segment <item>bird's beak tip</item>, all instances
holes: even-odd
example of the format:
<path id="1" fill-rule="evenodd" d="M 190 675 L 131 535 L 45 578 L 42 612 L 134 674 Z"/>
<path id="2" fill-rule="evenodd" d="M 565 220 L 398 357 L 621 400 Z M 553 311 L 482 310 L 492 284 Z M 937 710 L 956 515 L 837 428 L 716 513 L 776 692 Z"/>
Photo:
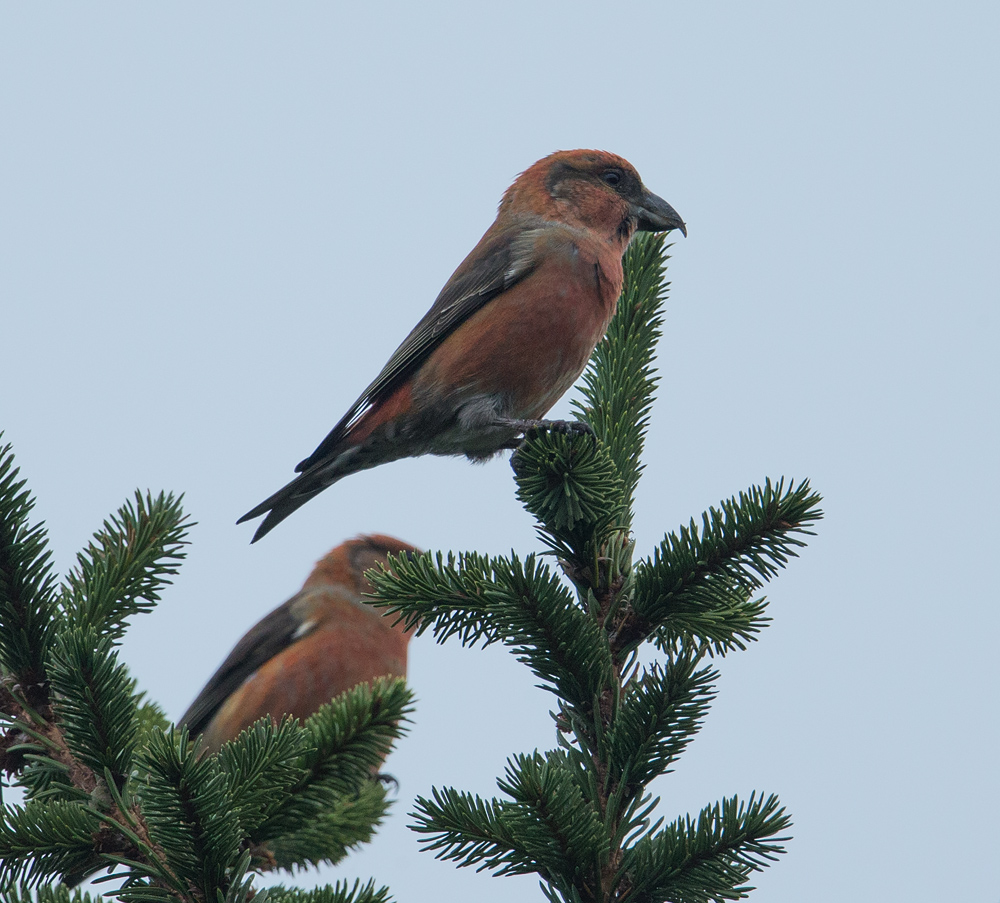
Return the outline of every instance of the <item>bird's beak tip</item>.
<path id="1" fill-rule="evenodd" d="M 667 232 L 677 229 L 687 238 L 687 232 L 686 225 L 674 208 L 661 198 L 651 192 L 645 191 L 640 204 L 634 209 L 637 216 L 637 227 L 640 231 Z"/>

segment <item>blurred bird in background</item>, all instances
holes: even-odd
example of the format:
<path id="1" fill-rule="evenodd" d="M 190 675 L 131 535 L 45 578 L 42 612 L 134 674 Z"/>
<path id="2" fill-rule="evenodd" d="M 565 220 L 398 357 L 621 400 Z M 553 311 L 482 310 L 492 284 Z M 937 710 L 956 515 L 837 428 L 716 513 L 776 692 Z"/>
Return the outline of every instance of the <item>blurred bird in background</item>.
<path id="1" fill-rule="evenodd" d="M 686 232 L 685 223 L 670 205 L 644 187 L 636 170 L 623 158 L 600 150 L 559 151 L 537 162 L 518 177 L 503 196 L 495 222 L 445 285 L 435 303 L 344 416 L 310 456 L 295 467 L 301 475 L 240 518 L 239 523 L 267 514 L 253 538 L 254 543 L 311 498 L 346 475 L 404 457 L 427 454 L 464 456 L 481 461 L 503 449 L 514 448 L 525 430 L 573 426 L 539 420 L 579 377 L 614 313 L 623 282 L 622 257 L 636 230 Z"/>
<path id="2" fill-rule="evenodd" d="M 405 677 L 410 633 L 371 606 L 362 595 L 374 591 L 365 576 L 366 570 L 386 562 L 387 554 L 415 554 L 416 548 L 388 535 L 364 535 L 339 545 L 318 562 L 300 591 L 261 620 L 242 638 L 178 722 L 188 727 L 193 737 L 202 733 L 205 747 L 212 753 L 266 714 L 278 721 L 286 714 L 303 720 L 337 695 L 382 675 Z"/>

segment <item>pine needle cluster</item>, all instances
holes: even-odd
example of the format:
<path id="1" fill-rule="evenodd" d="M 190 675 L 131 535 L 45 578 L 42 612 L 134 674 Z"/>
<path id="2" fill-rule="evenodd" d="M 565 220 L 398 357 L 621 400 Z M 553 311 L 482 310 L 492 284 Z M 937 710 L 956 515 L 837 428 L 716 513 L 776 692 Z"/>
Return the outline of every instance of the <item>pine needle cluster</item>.
<path id="1" fill-rule="evenodd" d="M 781 854 L 791 820 L 774 795 L 733 796 L 665 824 L 647 787 L 656 778 L 670 771 L 701 725 L 716 691 L 711 657 L 745 649 L 767 623 L 765 599 L 755 594 L 795 555 L 821 514 L 810 484 L 768 480 L 721 503 L 675 533 L 668 533 L 652 554 L 637 559 L 631 530 L 635 492 L 643 469 L 640 460 L 657 380 L 652 366 L 666 292 L 664 238 L 640 234 L 626 254 L 626 286 L 607 336 L 591 358 L 576 411 L 594 435 L 552 432 L 529 435 L 511 459 L 520 500 L 535 519 L 547 555 L 486 556 L 473 552 L 394 559 L 390 570 L 372 575 L 381 603 L 415 629 L 468 645 L 503 642 L 555 697 L 556 750 L 511 755 L 496 798 L 486 799 L 445 786 L 416 799 L 413 828 L 436 856 L 499 875 L 537 873 L 546 898 L 567 903 L 696 903 L 744 898 L 749 876 Z M 639 664 L 638 649 L 652 644 L 657 658 L 648 668 Z"/>
<path id="2" fill-rule="evenodd" d="M 53 574 L 44 526 L 29 521 L 34 502 L 7 446 L 0 448 L 0 776 L 23 789 L 23 804 L 5 804 L 0 812 L 0 901 L 8 903 L 93 903 L 94 896 L 71 888 L 87 877 L 116 882 L 115 896 L 126 903 L 243 903 L 385 903 L 389 891 L 372 883 L 339 884 L 311 890 L 253 889 L 253 873 L 339 861 L 351 847 L 369 840 L 389 805 L 383 785 L 374 776 L 411 710 L 411 696 L 402 681 L 383 679 L 334 699 L 304 723 L 263 719 L 211 757 L 169 724 L 157 706 L 143 699 L 116 648 L 133 616 L 151 611 L 183 561 L 190 522 L 183 513 L 179 497 L 138 493 L 102 525 L 63 582 Z"/>

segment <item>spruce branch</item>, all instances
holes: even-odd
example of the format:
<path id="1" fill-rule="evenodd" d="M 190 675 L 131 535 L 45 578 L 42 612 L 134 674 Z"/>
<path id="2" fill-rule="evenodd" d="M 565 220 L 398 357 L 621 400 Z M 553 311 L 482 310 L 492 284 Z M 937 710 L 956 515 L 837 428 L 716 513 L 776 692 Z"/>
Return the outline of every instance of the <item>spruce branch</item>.
<path id="1" fill-rule="evenodd" d="M 132 615 L 152 609 L 184 557 L 185 534 L 190 524 L 173 495 L 138 494 L 103 525 L 57 596 L 42 528 L 27 524 L 32 502 L 6 448 L 0 451 L 0 728 L 0 768 L 27 792 L 26 805 L 0 809 L 0 903 L 87 903 L 46 881 L 78 882 L 106 868 L 109 874 L 94 880 L 121 882 L 114 896 L 126 903 L 267 903 L 269 891 L 254 891 L 253 872 L 337 861 L 352 847 L 369 839 L 389 806 L 376 773 L 412 709 L 412 697 L 402 681 L 381 679 L 328 704 L 304 724 L 263 720 L 212 756 L 171 727 L 160 709 L 141 694 L 115 649 Z M 358 883 L 304 893 L 279 890 L 274 899 L 382 903 L 388 891 Z"/>
<path id="2" fill-rule="evenodd" d="M 320 781 L 339 793 L 350 793 L 379 768 L 391 749 L 393 742 L 406 732 L 405 724 L 412 713 L 412 693 L 401 678 L 384 677 L 355 687 L 325 705 L 303 724 L 308 737 L 307 750 L 303 757 L 306 777 L 295 786 L 296 795 L 301 795 L 306 787 L 318 786 Z"/>
<path id="3" fill-rule="evenodd" d="M 612 681 L 612 667 L 606 645 L 592 619 L 583 611 L 557 576 L 533 554 L 522 562 L 517 556 L 488 558 L 474 553 L 435 558 L 429 553 L 409 561 L 403 557 L 390 559 L 390 570 L 368 572 L 378 595 L 373 604 L 387 608 L 387 614 L 401 614 L 406 627 L 415 626 L 418 633 L 431 630 L 439 642 L 458 634 L 464 644 L 505 640 L 551 691 L 587 707 Z"/>
<path id="4" fill-rule="evenodd" d="M 268 897 L 266 903 L 388 903 L 391 899 L 388 887 L 376 888 L 374 880 L 370 880 L 363 885 L 357 879 L 352 887 L 345 881 L 319 888 L 308 890 L 296 888 L 272 887 L 267 890 Z"/>
<path id="5" fill-rule="evenodd" d="M 289 718 L 276 725 L 270 717 L 264 717 L 243 732 L 233 741 L 223 744 L 218 753 L 219 765 L 228 778 L 234 807 L 238 810 L 243 830 L 257 843 L 261 840 L 260 828 L 281 809 L 295 784 L 303 778 L 304 770 L 298 763 L 308 742 L 306 731 L 294 720 Z"/>
<path id="6" fill-rule="evenodd" d="M 7 687 L 15 684 L 29 705 L 44 705 L 45 664 L 56 624 L 55 576 L 52 571 L 50 551 L 47 546 L 47 533 L 42 523 L 31 524 L 29 518 L 35 502 L 14 464 L 12 446 L 8 443 L 0 448 L 0 678 Z M 0 690 L 0 713 L 10 713 L 9 706 L 3 702 L 5 694 Z"/>
<path id="7" fill-rule="evenodd" d="M 253 875 L 249 873 L 252 858 L 250 852 L 246 851 L 239 861 L 233 874 L 225 899 L 224 903 L 246 903 L 257 898 L 258 894 L 253 886 Z M 267 897 L 265 892 L 264 900 L 259 903 L 266 903 Z"/>
<path id="8" fill-rule="evenodd" d="M 136 756 L 136 765 L 142 778 L 135 787 L 151 843 L 163 853 L 165 868 L 152 862 L 149 877 L 169 880 L 174 889 L 186 893 L 188 887 L 202 888 L 209 898 L 227 889 L 230 865 L 239 858 L 243 834 L 228 779 L 216 757 L 201 757 L 188 741 L 187 730 L 177 733 L 172 729 L 166 735 L 151 735 L 149 745 Z"/>
<path id="9" fill-rule="evenodd" d="M 595 441 L 594 436 L 553 432 L 529 434 L 510 460 L 517 485 L 517 498 L 538 521 L 537 530 L 542 541 L 559 556 L 588 564 L 595 554 L 595 537 L 602 537 L 612 529 L 627 530 L 628 503 L 619 471 L 604 445 Z"/>
<path id="10" fill-rule="evenodd" d="M 680 636 L 709 644 L 720 655 L 734 647 L 742 650 L 766 622 L 763 600 L 751 601 L 750 594 L 778 573 L 805 543 L 798 537 L 812 535 L 810 528 L 821 516 L 818 494 L 812 491 L 808 481 L 773 484 L 768 478 L 763 487 L 754 486 L 703 514 L 700 531 L 693 518 L 689 526 L 667 535 L 651 559 L 635 564 L 635 592 L 631 607 L 624 613 L 614 638 L 615 649 L 628 650 L 658 631 L 661 644 L 669 650 Z"/>
<path id="11" fill-rule="evenodd" d="M 659 380 L 652 367 L 656 344 L 661 335 L 662 311 L 670 284 L 663 279 L 666 268 L 666 235 L 639 235 L 631 244 L 624 257 L 625 286 L 605 338 L 599 343 L 583 376 L 580 389 L 582 400 L 573 400 L 573 406 L 583 420 L 591 425 L 615 465 L 622 484 L 621 513 L 626 519 L 622 526 L 627 531 L 630 527 L 634 495 L 643 467 L 640 463 L 654 393 Z"/>
<path id="12" fill-rule="evenodd" d="M 100 780 L 91 766 L 77 758 L 69 746 L 54 709 L 48 705 L 45 709 L 46 718 L 22 711 L 9 722 L 8 739 L 22 740 L 8 747 L 5 767 L 9 773 L 17 776 L 17 781 L 26 791 L 29 800 L 41 800 L 70 802 L 91 800 L 99 790 Z M 86 694 L 86 688 L 84 684 L 79 688 L 80 694 Z"/>
<path id="13" fill-rule="evenodd" d="M 110 636 L 101 637 L 93 627 L 64 630 L 58 634 L 52 651 L 49 671 L 55 709 L 70 754 L 99 774 L 108 769 L 120 790 L 127 779 L 138 737 L 139 723 L 133 682 L 124 666 L 118 662 Z"/>
<path id="14" fill-rule="evenodd" d="M 69 623 L 80 627 L 91 626 L 117 640 L 122 637 L 130 617 L 151 610 L 159 600 L 159 593 L 177 573 L 179 564 L 185 557 L 186 535 L 193 522 L 186 518 L 181 507 L 182 496 L 162 492 L 156 497 L 136 491 L 134 502 L 126 502 L 96 533 L 85 551 L 77 554 L 77 567 L 68 575 L 62 601 Z"/>
<path id="15" fill-rule="evenodd" d="M 496 800 L 484 800 L 480 796 L 446 788 L 432 788 L 432 800 L 418 795 L 415 801 L 416 811 L 409 814 L 416 820 L 410 827 L 417 833 L 431 836 L 421 842 L 422 850 L 435 852 L 436 858 L 455 861 L 459 867 L 478 865 L 477 871 L 492 870 L 496 876 L 537 872 L 546 880 L 552 880 L 550 873 L 522 848 L 508 817 L 513 807 L 512 803 Z"/>
<path id="16" fill-rule="evenodd" d="M 624 787 L 624 798 L 632 799 L 654 778 L 667 772 L 695 736 L 716 694 L 714 686 L 719 674 L 710 668 L 697 668 L 698 657 L 690 653 L 683 653 L 664 664 L 654 663 L 638 678 L 626 683 L 616 718 L 608 731 L 605 743 L 607 752 L 607 782 Z"/>
<path id="17" fill-rule="evenodd" d="M 8 886 L 0 889 L 0 903 L 99 903 L 100 899 L 87 892 L 76 889 L 71 889 L 64 885 L 42 884 L 33 889 L 25 884 Z"/>
<path id="18" fill-rule="evenodd" d="M 98 816 L 91 808 L 82 803 L 56 801 L 52 802 L 29 801 L 25 806 L 7 806 L 0 808 L 0 889 L 23 882 L 29 884 L 88 872 L 101 865 L 95 850 L 95 836 L 101 827 Z"/>
<path id="19" fill-rule="evenodd" d="M 179 898 L 188 901 L 193 900 L 191 896 L 181 896 L 178 891 L 169 889 L 154 883 L 153 879 L 139 878 L 138 873 L 142 871 L 142 864 L 120 859 L 121 865 L 134 869 L 133 871 L 118 873 L 107 877 L 111 879 L 120 879 L 124 877 L 125 881 L 115 894 L 120 903 L 174 903 Z"/>
<path id="20" fill-rule="evenodd" d="M 38 742 L 11 745 L 7 750 L 9 761 L 17 762 L 18 775 L 17 782 L 25 791 L 26 797 L 31 800 L 87 800 L 91 794 L 75 784 L 71 776 L 71 766 L 66 762 L 54 757 Z"/>
<path id="21" fill-rule="evenodd" d="M 355 796 L 377 771 L 392 745 L 405 731 L 404 723 L 412 712 L 412 694 L 401 679 L 380 678 L 367 685 L 359 685 L 322 707 L 304 723 L 303 753 L 296 762 L 296 780 L 289 788 L 290 798 L 281 808 L 271 812 L 253 829 L 252 838 L 257 843 L 270 842 L 322 816 L 330 807 L 339 805 L 343 798 Z"/>
<path id="22" fill-rule="evenodd" d="M 730 584 L 724 579 L 712 579 L 707 593 L 677 600 L 666 623 L 654 634 L 653 640 L 658 647 L 669 654 L 683 647 L 694 649 L 701 653 L 723 657 L 734 650 L 745 651 L 748 643 L 756 641 L 758 635 L 772 620 L 764 614 L 768 604 L 766 597 L 752 598 L 748 589 Z"/>
<path id="23" fill-rule="evenodd" d="M 376 779 L 368 779 L 355 792 L 331 797 L 322 810 L 295 830 L 270 839 L 265 846 L 259 848 L 266 854 L 257 864 L 258 869 L 279 868 L 285 870 L 338 863 L 353 849 L 370 841 L 386 815 L 391 804 L 384 785 Z"/>
<path id="24" fill-rule="evenodd" d="M 489 644 L 498 640 L 493 609 L 483 595 L 491 580 L 491 563 L 488 557 L 472 553 L 441 555 L 428 552 L 421 555 L 407 556 L 388 556 L 386 568 L 374 568 L 365 573 L 375 589 L 374 605 L 387 608 L 386 615 L 398 614 L 406 629 L 414 629 L 418 636 L 430 630 L 439 643 L 456 634 L 464 645 Z"/>
<path id="25" fill-rule="evenodd" d="M 752 888 L 744 884 L 748 876 L 784 852 L 783 843 L 789 837 L 781 835 L 792 823 L 774 795 L 766 798 L 753 794 L 743 803 L 735 796 L 703 809 L 696 822 L 686 815 L 659 832 L 644 837 L 625 853 L 622 873 L 628 876 L 627 886 L 621 886 L 618 899 L 623 903 L 654 903 L 666 900 L 681 903 L 708 903 L 745 898 Z"/>
<path id="26" fill-rule="evenodd" d="M 485 592 L 496 607 L 505 642 L 515 653 L 543 682 L 543 686 L 583 710 L 592 709 L 594 702 L 615 680 L 609 650 L 592 618 L 588 617 L 556 575 L 534 555 L 529 555 L 523 563 L 512 553 L 509 561 L 499 558 L 493 561 L 494 586 Z"/>
<path id="27" fill-rule="evenodd" d="M 197 901 L 203 898 L 199 888 L 190 887 L 186 890 L 180 886 L 172 887 L 171 883 L 176 882 L 176 878 L 168 870 L 165 874 L 165 880 L 154 877 L 144 862 L 131 861 L 123 857 L 118 857 L 115 862 L 126 867 L 126 871 L 105 876 L 93 881 L 97 883 L 125 879 L 114 895 L 122 903 L 175 903 L 178 898 L 187 901 Z M 233 864 L 229 886 L 224 893 L 220 890 L 215 891 L 214 900 L 218 903 L 249 903 L 253 899 L 259 903 L 267 903 L 267 891 L 256 892 L 253 886 L 253 875 L 249 872 L 251 861 L 251 853 L 245 850 Z M 151 860 L 147 855 L 146 862 Z"/>
<path id="28" fill-rule="evenodd" d="M 421 843 L 424 850 L 435 851 L 437 858 L 454 861 L 461 867 L 476 865 L 478 871 L 489 870 L 497 876 L 535 872 L 567 899 L 578 899 L 576 888 L 581 885 L 593 890 L 608 853 L 608 839 L 600 818 L 585 799 L 566 757 L 559 753 L 516 756 L 508 761 L 505 776 L 496 783 L 511 800 L 487 800 L 449 788 L 433 789 L 433 799 L 417 798 L 412 829 L 429 837 Z"/>
<path id="29" fill-rule="evenodd" d="M 705 657 L 744 648 L 766 624 L 765 601 L 754 593 L 793 557 L 821 512 L 807 483 L 757 486 L 705 514 L 703 525 L 668 535 L 651 559 L 633 565 L 632 504 L 642 468 L 640 456 L 657 381 L 652 364 L 662 321 L 664 240 L 640 235 L 625 258 L 627 287 L 605 339 L 598 347 L 585 374 L 578 411 L 596 436 L 529 432 L 511 459 L 519 500 L 535 518 L 539 536 L 558 561 L 576 593 L 534 557 L 426 554 L 418 563 L 397 562 L 373 579 L 380 601 L 408 625 L 433 632 L 439 642 L 456 635 L 465 643 L 503 641 L 557 697 L 557 751 L 512 757 L 498 785 L 505 797 L 486 800 L 447 786 L 417 800 L 411 828 L 423 836 L 422 847 L 444 859 L 499 875 L 536 872 L 547 900 L 586 903 L 724 900 L 744 895 L 746 876 L 782 851 L 780 832 L 790 823 L 774 797 L 727 800 L 705 809 L 695 823 L 685 818 L 664 827 L 648 785 L 671 768 L 698 731 L 715 695 L 716 672 L 705 665 Z M 663 660 L 641 667 L 637 647 L 653 639 Z"/>
<path id="30" fill-rule="evenodd" d="M 609 841 L 601 816 L 591 800 L 586 799 L 580 788 L 578 775 L 574 773 L 573 764 L 559 751 L 543 756 L 536 752 L 531 755 L 519 755 L 508 760 L 504 778 L 497 781 L 499 789 L 510 796 L 515 804 L 510 810 L 508 818 L 521 845 L 547 872 L 549 881 L 566 894 L 575 886 L 596 887 L 600 868 L 609 857 Z"/>

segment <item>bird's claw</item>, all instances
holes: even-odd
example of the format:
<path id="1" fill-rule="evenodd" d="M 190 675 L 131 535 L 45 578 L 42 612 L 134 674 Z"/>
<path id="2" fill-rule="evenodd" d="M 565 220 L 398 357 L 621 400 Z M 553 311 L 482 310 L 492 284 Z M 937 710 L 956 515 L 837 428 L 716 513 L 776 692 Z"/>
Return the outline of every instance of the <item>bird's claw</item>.
<path id="1" fill-rule="evenodd" d="M 508 446 L 514 450 L 510 460 L 511 467 L 517 472 L 519 467 L 522 453 L 526 442 L 548 432 L 570 436 L 579 435 L 589 436 L 596 444 L 598 440 L 596 433 L 592 426 L 584 421 L 539 420 L 537 421 L 520 421 L 517 426 L 523 434 L 524 439 L 516 440 Z"/>
<path id="2" fill-rule="evenodd" d="M 567 435 L 587 435 L 596 438 L 596 434 L 592 426 L 588 423 L 581 421 L 547 420 L 538 421 L 524 431 L 525 438 L 538 435 L 545 432 L 552 432 Z"/>
<path id="3" fill-rule="evenodd" d="M 569 435 L 575 434 L 586 435 L 596 438 L 596 433 L 593 427 L 588 423 L 584 421 L 553 421 L 550 428 L 554 431 L 563 432 Z"/>
<path id="4" fill-rule="evenodd" d="M 383 772 L 377 772 L 374 776 L 375 780 L 387 788 L 391 786 L 394 792 L 398 792 L 399 788 L 399 781 L 391 774 Z"/>

